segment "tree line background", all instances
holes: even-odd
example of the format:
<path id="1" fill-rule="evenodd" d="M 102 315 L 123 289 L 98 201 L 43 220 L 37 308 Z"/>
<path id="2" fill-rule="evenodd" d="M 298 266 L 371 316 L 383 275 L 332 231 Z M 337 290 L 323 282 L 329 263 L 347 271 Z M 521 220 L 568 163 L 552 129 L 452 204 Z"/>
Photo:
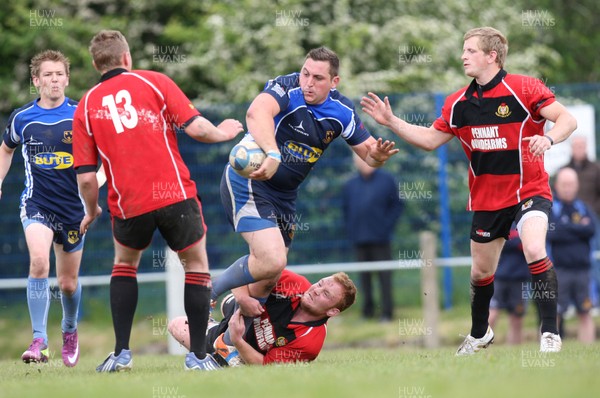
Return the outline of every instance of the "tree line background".
<path id="1" fill-rule="evenodd" d="M 465 31 L 476 26 L 495 26 L 508 36 L 510 47 L 506 70 L 540 77 L 566 103 L 582 101 L 598 105 L 599 57 L 594 56 L 600 43 L 600 32 L 594 19 L 600 12 L 600 2 L 587 0 L 567 4 L 561 1 L 500 0 L 492 1 L 432 0 L 342 0 L 333 2 L 244 0 L 238 1 L 153 0 L 125 2 L 113 0 L 78 0 L 70 1 L 12 1 L 0 7 L 0 120 L 5 121 L 12 110 L 37 97 L 29 76 L 29 61 L 34 54 L 49 47 L 63 51 L 71 59 L 71 79 L 66 95 L 77 100 L 100 78 L 93 68 L 87 48 L 93 35 L 101 29 L 119 29 L 128 37 L 135 68 L 155 69 L 171 76 L 205 116 L 216 122 L 231 116 L 244 122 L 247 106 L 269 78 L 299 70 L 307 50 L 324 44 L 337 52 L 341 60 L 341 92 L 356 100 L 367 91 L 390 94 L 395 113 L 410 122 L 428 126 L 437 117 L 433 92 L 446 94 L 468 83 L 461 66 L 462 38 Z M 298 231 L 289 258 L 290 264 L 347 261 L 353 260 L 351 248 L 344 234 L 340 189 L 353 172 L 348 148 L 340 139 L 330 148 L 301 188 L 298 204 Z M 425 229 L 439 231 L 438 157 L 412 148 L 375 124 L 358 109 L 363 121 L 375 135 L 395 140 L 401 152 L 385 165 L 399 180 L 399 195 L 405 197 L 406 211 L 398 226 L 393 244 L 394 258 L 411 259 L 418 257 L 418 231 Z M 232 232 L 225 219 L 219 197 L 219 180 L 232 144 L 201 145 L 181 134 L 180 148 L 203 197 L 203 209 L 209 229 L 208 250 L 212 268 L 226 267 L 247 250 L 241 238 Z M 0 255 L 2 265 L 26 265 L 27 251 L 18 217 L 18 198 L 23 188 L 22 161 L 16 156 L 4 186 L 0 210 Z M 457 142 L 449 142 L 448 184 L 450 189 L 453 255 L 468 255 L 470 215 L 464 210 L 467 198 L 467 163 Z M 112 263 L 112 242 L 109 218 L 105 216 L 92 228 L 86 242 L 82 273 L 108 273 Z M 164 243 L 159 238 L 145 254 L 142 271 L 160 270 L 164 265 Z M 0 267 L 0 276 L 25 276 L 28 270 L 24 267 Z M 584 83 L 575 89 L 565 83 Z"/>

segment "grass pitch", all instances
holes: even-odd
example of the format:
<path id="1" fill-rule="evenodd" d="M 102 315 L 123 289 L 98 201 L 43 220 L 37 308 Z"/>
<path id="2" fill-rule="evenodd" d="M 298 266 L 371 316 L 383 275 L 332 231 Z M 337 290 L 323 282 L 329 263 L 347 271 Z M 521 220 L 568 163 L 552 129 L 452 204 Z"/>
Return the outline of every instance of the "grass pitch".
<path id="1" fill-rule="evenodd" d="M 114 374 L 97 374 L 94 369 L 104 358 L 82 357 L 76 368 L 65 368 L 59 356 L 44 365 L 26 365 L 17 360 L 0 360 L 0 397 L 99 397 L 103 398 L 130 397 L 168 398 L 215 397 L 261 397 L 269 396 L 294 397 L 378 397 L 400 398 L 417 397 L 424 398 L 447 397 L 585 397 L 596 396 L 600 390 L 600 379 L 597 375 L 600 345 L 585 346 L 569 340 L 560 354 L 539 354 L 537 344 L 530 343 L 517 347 L 493 346 L 471 357 L 454 357 L 455 348 L 428 350 L 413 347 L 389 349 L 348 349 L 324 351 L 315 363 L 279 366 L 230 368 L 215 372 L 187 372 L 183 370 L 183 357 L 166 355 L 134 355 L 134 368 L 131 372 Z"/>

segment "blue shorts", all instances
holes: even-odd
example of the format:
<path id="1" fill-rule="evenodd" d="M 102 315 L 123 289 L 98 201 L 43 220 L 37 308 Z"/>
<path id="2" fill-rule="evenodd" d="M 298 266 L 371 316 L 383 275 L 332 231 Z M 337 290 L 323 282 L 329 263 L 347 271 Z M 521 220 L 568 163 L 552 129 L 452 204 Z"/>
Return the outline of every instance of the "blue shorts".
<path id="1" fill-rule="evenodd" d="M 30 225 L 34 223 L 39 223 L 44 225 L 54 232 L 53 242 L 63 246 L 63 251 L 69 253 L 82 250 L 84 245 L 85 236 L 80 234 L 80 224 L 66 224 L 56 215 L 30 203 L 28 203 L 26 207 L 22 207 L 20 216 L 24 231 Z"/>
<path id="2" fill-rule="evenodd" d="M 279 227 L 286 247 L 291 245 L 296 227 L 296 211 L 295 204 L 296 192 L 288 193 L 282 193 L 270 188 L 265 182 L 248 179 L 237 174 L 228 164 L 222 176 L 220 188 L 221 198 L 228 220 L 236 232 L 251 232 L 274 227 Z"/>

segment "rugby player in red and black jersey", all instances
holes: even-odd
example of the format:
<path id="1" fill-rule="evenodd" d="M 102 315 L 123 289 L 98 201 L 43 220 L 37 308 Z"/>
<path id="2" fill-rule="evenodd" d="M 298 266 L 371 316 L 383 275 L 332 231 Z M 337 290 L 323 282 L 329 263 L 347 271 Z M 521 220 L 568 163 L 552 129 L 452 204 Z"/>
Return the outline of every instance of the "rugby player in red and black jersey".
<path id="1" fill-rule="evenodd" d="M 106 170 L 108 190 L 108 204 L 112 219 L 115 250 L 115 257 L 110 286 L 111 309 L 116 340 L 115 349 L 97 369 L 98 372 L 111 372 L 130 369 L 132 364 L 129 340 L 138 297 L 137 272 L 143 250 L 150 244 L 155 230 L 158 229 L 171 249 L 176 251 L 185 269 L 184 299 L 186 312 L 189 316 L 192 348 L 185 361 L 186 369 L 213 370 L 217 364 L 210 355 L 206 355 L 205 344 L 211 286 L 206 249 L 206 230 L 195 184 L 178 150 L 176 132 L 177 127 L 196 140 L 203 142 L 218 142 L 230 140 L 242 131 L 242 124 L 236 120 L 229 119 L 216 126 L 202 116 L 172 80 L 160 73 L 142 70 L 132 70 L 132 60 L 126 38 L 119 31 L 100 31 L 91 41 L 90 50 L 94 66 L 102 75 L 99 83 L 89 90 L 81 100 L 74 114 L 73 131 L 74 162 L 80 191 L 85 203 L 86 213 L 80 227 L 83 234 L 100 212 L 95 171 L 100 157 Z"/>
<path id="2" fill-rule="evenodd" d="M 288 270 L 284 270 L 279 280 L 263 305 L 261 314 L 251 320 L 249 325 L 245 324 L 242 314 L 245 308 L 252 310 L 260 302 L 251 296 L 251 285 L 233 289 L 233 298 L 225 298 L 222 305 L 223 321 L 208 330 L 207 351 L 214 351 L 227 361 L 229 365 L 242 363 L 263 365 L 275 363 L 285 363 L 308 362 L 316 359 L 322 348 L 326 335 L 326 324 L 328 319 L 339 314 L 354 303 L 356 295 L 356 287 L 345 273 L 340 272 L 322 279 L 311 285 L 306 278 Z M 189 349 L 189 334 L 187 330 L 187 318 L 178 316 L 169 323 L 169 330 L 175 339 Z"/>
<path id="3" fill-rule="evenodd" d="M 515 220 L 523 245 L 523 249 L 532 277 L 532 286 L 542 319 L 540 352 L 559 352 L 562 344 L 557 329 L 557 280 L 555 271 L 545 249 L 546 234 L 552 197 L 544 164 L 544 154 L 552 145 L 565 140 L 577 127 L 576 120 L 540 80 L 526 76 L 509 74 L 503 68 L 509 44 L 503 34 L 494 28 L 484 27 L 470 30 L 464 36 L 462 59 L 466 75 L 474 79 L 470 84 L 447 97 L 440 117 L 429 127 L 412 125 L 393 115 L 388 98 L 382 100 L 373 92 L 361 100 L 362 109 L 379 123 L 389 128 L 399 137 L 416 146 L 428 150 L 436 149 L 457 136 L 470 162 L 469 175 L 470 196 L 467 208 L 474 212 L 471 234 L 471 303 L 472 325 L 471 331 L 457 351 L 457 355 L 470 355 L 493 343 L 494 334 L 488 323 L 489 305 L 493 292 L 494 275 L 502 248 L 509 235 L 511 223 Z M 553 127 L 544 134 L 545 120 L 554 122 Z"/>

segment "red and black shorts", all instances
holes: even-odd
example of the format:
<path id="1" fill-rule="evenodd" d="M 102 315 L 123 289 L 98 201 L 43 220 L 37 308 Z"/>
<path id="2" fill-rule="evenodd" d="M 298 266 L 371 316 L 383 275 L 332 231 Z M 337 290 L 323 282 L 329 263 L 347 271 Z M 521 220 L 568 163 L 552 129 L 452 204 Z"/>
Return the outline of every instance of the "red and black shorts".
<path id="1" fill-rule="evenodd" d="M 150 245 L 154 232 L 157 228 L 171 249 L 177 252 L 182 251 L 193 245 L 203 238 L 206 230 L 199 200 L 194 197 L 138 216 L 127 219 L 123 219 L 113 216 L 112 221 L 114 238 L 122 245 L 137 250 L 142 250 Z"/>
<path id="2" fill-rule="evenodd" d="M 517 205 L 494 211 L 475 211 L 472 219 L 471 238 L 474 241 L 480 243 L 486 243 L 501 237 L 508 240 L 511 226 L 514 220 L 517 226 L 520 231 L 521 223 L 530 216 L 538 215 L 545 216 L 547 221 L 553 203 L 549 200 L 540 196 L 535 196 L 523 200 Z"/>

